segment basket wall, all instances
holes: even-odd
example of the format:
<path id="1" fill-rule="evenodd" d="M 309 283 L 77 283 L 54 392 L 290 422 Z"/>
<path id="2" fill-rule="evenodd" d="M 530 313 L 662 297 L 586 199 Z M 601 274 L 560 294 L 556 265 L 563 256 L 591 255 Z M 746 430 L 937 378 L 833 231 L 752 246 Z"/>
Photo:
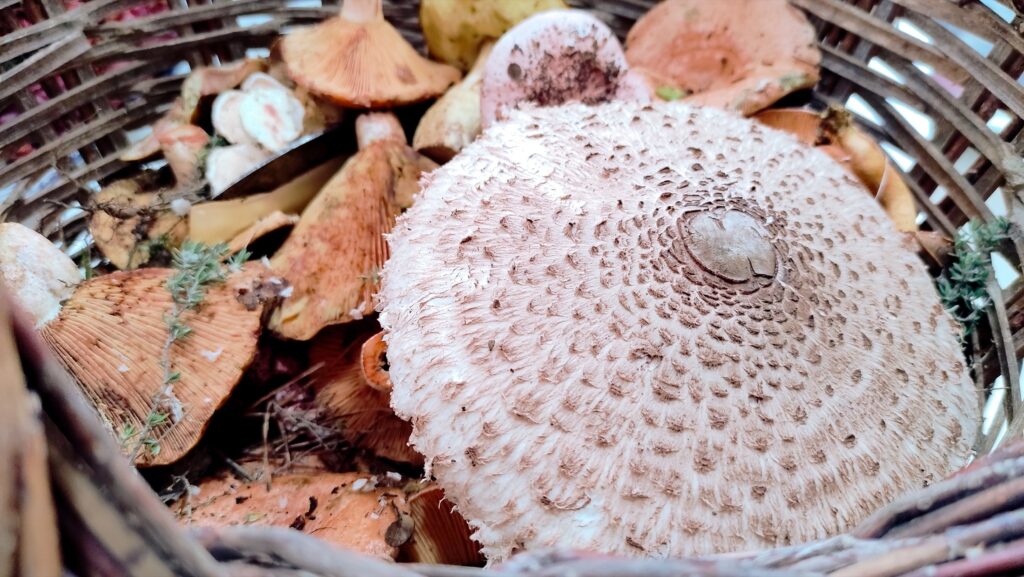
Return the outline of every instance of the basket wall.
<path id="1" fill-rule="evenodd" d="M 1024 246 L 1024 163 L 1024 78 L 1024 19 L 1009 0 L 790 0 L 810 15 L 818 30 L 823 56 L 823 77 L 813 96 L 817 102 L 839 101 L 851 107 L 899 163 L 917 200 L 922 228 L 952 236 L 969 220 L 1005 216 L 1019 226 L 999 254 L 1000 272 L 989 281 L 993 301 L 988 326 L 972 335 L 979 400 L 990 408 L 978 451 L 989 452 L 1000 440 L 1024 433 L 1024 416 L 1018 359 L 1024 349 L 1024 283 L 1017 275 Z M 335 14 L 337 6 L 277 0 L 0 0 L 0 220 L 19 221 L 42 232 L 77 257 L 88 249 L 85 207 L 101 182 L 126 166 L 117 157 L 133 136 L 131 129 L 151 123 L 169 106 L 189 65 L 210 64 L 241 57 L 250 49 L 266 50 L 280 31 Z M 656 0 L 569 0 L 572 5 L 595 10 L 621 36 Z M 385 15 L 416 45 L 422 47 L 416 1 L 386 0 Z"/>

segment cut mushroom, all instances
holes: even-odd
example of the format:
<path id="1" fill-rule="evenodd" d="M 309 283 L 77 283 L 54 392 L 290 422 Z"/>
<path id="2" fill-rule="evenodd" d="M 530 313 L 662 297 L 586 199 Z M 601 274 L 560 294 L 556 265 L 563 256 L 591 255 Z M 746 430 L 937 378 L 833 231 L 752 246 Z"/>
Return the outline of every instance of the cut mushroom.
<path id="1" fill-rule="evenodd" d="M 626 57 L 630 65 L 669 79 L 675 84 L 671 87 L 689 95 L 684 99 L 689 103 L 729 109 L 748 115 L 767 107 L 789 93 L 814 86 L 819 78 L 820 52 L 817 47 L 815 31 L 802 12 L 784 0 L 667 0 L 657 5 L 635 23 L 626 40 Z"/>
<path id="2" fill-rule="evenodd" d="M 142 192 L 140 181 L 129 179 L 114 181 L 94 197 L 89 229 L 96 246 L 111 264 L 121 270 L 130 270 L 146 264 L 157 252 L 178 246 L 184 238 L 187 228 L 186 219 L 163 206 L 159 194 Z"/>
<path id="3" fill-rule="evenodd" d="M 257 90 L 276 89 L 283 90 L 289 90 L 289 87 L 270 74 L 264 73 L 256 73 L 248 77 L 241 85 L 241 91 L 246 92 Z"/>
<path id="4" fill-rule="evenodd" d="M 398 546 L 389 543 L 389 530 L 408 514 L 408 506 L 401 491 L 396 489 L 377 488 L 375 477 L 359 473 L 312 472 L 307 474 L 288 473 L 274 476 L 268 488 L 266 481 L 245 482 L 233 477 L 228 477 L 204 481 L 198 485 L 198 494 L 181 500 L 174 505 L 182 521 L 193 527 L 219 527 L 250 525 L 289 527 L 317 537 L 331 544 L 360 553 L 390 560 L 397 556 Z"/>
<path id="5" fill-rule="evenodd" d="M 0 223 L 0 280 L 19 307 L 39 327 L 55 318 L 61 309 L 61 303 L 69 298 L 81 279 L 79 269 L 68 256 L 44 236 L 18 223 Z"/>
<path id="6" fill-rule="evenodd" d="M 205 175 L 211 190 L 211 196 L 215 197 L 228 188 L 242 177 L 252 171 L 271 158 L 272 154 L 266 150 L 254 144 L 235 144 L 227 146 L 213 148 L 208 152 L 205 165 Z"/>
<path id="7" fill-rule="evenodd" d="M 298 225 L 272 260 L 273 269 L 292 284 L 293 292 L 271 316 L 269 327 L 281 337 L 307 341 L 325 326 L 357 320 L 373 312 L 373 297 L 377 289 L 379 271 L 389 254 L 382 236 L 389 232 L 399 214 L 411 205 L 421 175 L 436 168 L 436 164 L 415 152 L 402 138 L 371 138 L 364 133 L 358 139 L 370 143 L 349 160 L 306 208 Z M 379 122 L 359 123 L 356 128 L 377 127 Z"/>
<path id="8" fill-rule="evenodd" d="M 212 124 L 216 133 L 225 138 L 230 144 L 252 144 L 256 142 L 242 126 L 240 106 L 245 93 L 235 90 L 231 90 L 220 94 L 214 101 L 211 116 Z"/>
<path id="9" fill-rule="evenodd" d="M 410 104 L 438 96 L 461 77 L 459 71 L 450 66 L 433 62 L 422 57 L 382 15 L 381 0 L 343 0 L 340 15 L 316 26 L 298 30 L 285 36 L 280 43 L 282 57 L 293 80 L 316 94 L 342 106 L 357 108 L 374 108 Z"/>
<path id="10" fill-rule="evenodd" d="M 466 522 L 455 509 L 451 502 L 445 499 L 443 490 L 435 485 L 430 485 L 407 498 L 413 523 L 412 538 L 401 548 L 400 560 L 408 562 L 440 565 L 481 566 L 486 562 L 480 552 L 480 545 L 472 540 L 471 531 Z"/>
<path id="11" fill-rule="evenodd" d="M 252 88 L 247 91 L 241 99 L 239 106 L 239 113 L 242 127 L 253 139 L 265 148 L 274 152 L 280 152 L 292 142 L 302 135 L 306 110 L 302 102 L 286 89 L 263 89 Z"/>
<path id="12" fill-rule="evenodd" d="M 447 92 L 433 105 L 425 113 L 418 124 L 413 141 L 414 148 L 439 163 L 446 162 L 476 138 L 481 130 L 481 83 L 483 68 L 491 51 L 492 45 L 487 43 L 480 51 L 479 57 L 471 70 L 463 80 Z"/>
<path id="13" fill-rule="evenodd" d="M 391 235 L 379 298 L 395 412 L 413 424 L 412 444 L 469 524 L 492 562 L 507 558 L 515 548 L 575 547 L 625 555 L 680 556 L 793 544 L 839 534 L 897 495 L 941 478 L 964 463 L 975 440 L 980 410 L 957 333 L 923 264 L 855 179 L 823 153 L 732 113 L 681 103 L 613 103 L 595 106 L 575 104 L 521 112 L 487 130 L 470 148 L 433 173 Z"/>
<path id="14" fill-rule="evenodd" d="M 410 425 L 396 416 L 389 405 L 389 392 L 376 389 L 365 378 L 362 363 L 362 350 L 377 328 L 360 326 L 357 331 L 335 328 L 323 331 L 312 341 L 310 351 L 310 366 L 323 365 L 314 375 L 315 403 L 334 424 L 344 439 L 355 446 L 363 448 L 382 458 L 419 466 L 423 464 L 423 457 L 409 446 Z"/>
<path id="15" fill-rule="evenodd" d="M 181 419 L 176 421 L 166 416 L 153 428 L 154 398 L 165 389 L 164 349 L 168 338 L 167 317 L 173 305 L 166 285 L 172 270 L 152 268 L 101 276 L 82 283 L 65 305 L 57 318 L 43 327 L 42 336 L 65 364 L 129 456 L 143 443 L 147 449 L 138 452 L 137 466 L 165 465 L 178 460 L 197 444 L 214 411 L 222 405 L 255 356 L 263 305 L 254 298 L 258 285 L 257 266 L 210 288 L 200 309 L 184 314 L 181 321 L 193 330 L 187 338 L 172 345 L 169 355 L 175 372 L 181 376 L 173 384 L 174 395 L 184 408 Z"/>
<path id="16" fill-rule="evenodd" d="M 917 231 L 917 211 L 913 196 L 897 170 L 888 159 L 882 148 L 854 125 L 847 110 L 831 108 L 823 114 L 801 109 L 775 109 L 763 111 L 755 116 L 756 120 L 767 126 L 788 132 L 806 145 L 818 147 L 853 173 L 886 210 L 899 231 L 911 233 Z"/>
<path id="17" fill-rule="evenodd" d="M 582 10 L 552 10 L 531 16 L 512 28 L 495 44 L 484 68 L 481 87 L 481 106 L 482 126 L 486 128 L 506 115 L 508 110 L 527 103 L 543 107 L 560 105 L 568 102 L 599 103 L 621 98 L 637 96 L 635 85 L 622 83 L 629 68 L 621 46 L 609 27 L 589 13 Z"/>
<path id="18" fill-rule="evenodd" d="M 200 176 L 200 168 L 201 154 L 209 142 L 209 135 L 200 127 L 193 125 L 181 125 L 162 133 L 157 139 L 179 187 L 186 187 L 196 182 Z"/>
<path id="19" fill-rule="evenodd" d="M 270 192 L 232 199 L 204 202 L 192 206 L 189 215 L 189 239 L 211 245 L 228 241 L 240 235 L 260 220 L 275 212 L 281 212 L 287 214 L 297 214 L 301 212 L 328 181 L 342 166 L 343 158 L 329 160 Z"/>
<path id="20" fill-rule="evenodd" d="M 431 54 L 439 60 L 465 71 L 477 60 L 485 45 L 499 38 L 511 27 L 535 13 L 547 10 L 569 8 L 562 0 L 422 0 L 419 13 L 424 39 Z"/>

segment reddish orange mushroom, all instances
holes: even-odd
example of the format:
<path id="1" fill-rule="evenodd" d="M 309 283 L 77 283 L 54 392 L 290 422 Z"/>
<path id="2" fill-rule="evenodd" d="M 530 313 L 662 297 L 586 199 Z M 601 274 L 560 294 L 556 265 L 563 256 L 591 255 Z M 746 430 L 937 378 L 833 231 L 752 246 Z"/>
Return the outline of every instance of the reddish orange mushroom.
<path id="1" fill-rule="evenodd" d="M 816 45 L 814 29 L 803 14 L 784 0 L 667 0 L 656 6 L 636 23 L 627 36 L 626 57 L 631 67 L 645 70 L 674 84 L 666 88 L 681 91 L 687 102 L 735 110 L 748 115 L 765 108 L 793 91 L 814 86 L 819 78 L 820 53 Z"/>

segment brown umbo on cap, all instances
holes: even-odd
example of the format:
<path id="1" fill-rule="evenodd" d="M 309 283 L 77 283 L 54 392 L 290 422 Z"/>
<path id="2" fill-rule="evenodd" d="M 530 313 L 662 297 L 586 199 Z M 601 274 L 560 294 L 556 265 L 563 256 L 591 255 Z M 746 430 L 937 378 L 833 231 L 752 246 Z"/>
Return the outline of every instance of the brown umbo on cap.
<path id="1" fill-rule="evenodd" d="M 424 180 L 424 191 L 393 229 L 380 297 L 395 412 L 413 423 L 412 444 L 468 522 L 491 562 L 518 550 L 556 545 L 629 555 L 689 555 L 793 544 L 840 533 L 897 495 L 940 478 L 963 463 L 975 438 L 979 408 L 953 325 L 922 263 L 904 245 L 883 211 L 852 176 L 825 154 L 737 115 L 674 103 L 643 105 L 618 102 L 590 107 L 577 104 L 515 113 Z"/>

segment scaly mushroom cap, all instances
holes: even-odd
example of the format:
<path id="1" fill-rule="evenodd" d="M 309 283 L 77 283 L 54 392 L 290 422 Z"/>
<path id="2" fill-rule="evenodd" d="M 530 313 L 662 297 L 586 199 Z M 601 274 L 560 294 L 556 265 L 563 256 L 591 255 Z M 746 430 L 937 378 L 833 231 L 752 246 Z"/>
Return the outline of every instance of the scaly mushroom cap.
<path id="1" fill-rule="evenodd" d="M 272 260 L 273 269 L 291 283 L 293 291 L 273 313 L 268 326 L 281 336 L 289 339 L 308 340 L 325 326 L 356 320 L 373 312 L 373 297 L 377 289 L 378 274 L 389 254 L 383 235 L 390 231 L 398 215 L 412 204 L 413 195 L 419 190 L 418 180 L 421 174 L 436 168 L 436 164 L 417 153 L 400 138 L 384 138 L 373 141 L 351 158 L 304 210 L 300 221 L 285 243 Z"/>
<path id="2" fill-rule="evenodd" d="M 626 57 L 630 66 L 642 68 L 674 81 L 675 87 L 693 94 L 686 99 L 689 103 L 731 109 L 748 115 L 765 108 L 793 91 L 814 86 L 819 78 L 820 53 L 817 47 L 814 29 L 803 14 L 785 0 L 666 0 L 656 6 L 636 22 L 626 38 Z"/>
<path id="3" fill-rule="evenodd" d="M 485 64 L 481 86 L 481 113 L 483 129 L 506 116 L 508 111 L 520 105 L 555 106 L 568 102 L 599 103 L 619 98 L 633 98 L 639 96 L 634 82 L 625 82 L 628 66 L 622 47 L 612 31 L 602 22 L 588 12 L 573 9 L 541 12 L 525 19 L 502 36 L 494 46 Z"/>
<path id="4" fill-rule="evenodd" d="M 10 294 L 20 307 L 38 327 L 56 317 L 63 301 L 69 298 L 81 279 L 79 269 L 70 258 L 49 240 L 37 232 L 17 223 L 0 223 L 0 280 L 9 290 Z"/>
<path id="5" fill-rule="evenodd" d="M 389 404 L 389 392 L 377 390 L 366 380 L 361 362 L 361 349 L 376 329 L 353 331 L 341 327 L 322 331 L 312 343 L 310 350 L 310 365 L 324 364 L 314 375 L 315 402 L 336 425 L 342 436 L 353 445 L 367 449 L 381 457 L 395 461 L 422 465 L 424 459 L 409 446 L 410 425 L 396 416 Z"/>
<path id="6" fill-rule="evenodd" d="M 269 526 L 291 527 L 324 540 L 328 543 L 361 553 L 392 560 L 397 554 L 397 547 L 387 542 L 388 530 L 409 509 L 401 490 L 375 487 L 370 474 L 312 472 L 308 474 L 287 473 L 273 476 L 269 491 L 263 480 L 249 484 L 229 476 L 199 483 L 199 494 L 189 497 L 190 515 L 183 515 L 182 521 L 194 527 L 221 527 L 251 524 Z M 184 502 L 175 505 L 180 510 L 187 506 Z"/>
<path id="7" fill-rule="evenodd" d="M 673 103 L 642 105 L 618 102 L 592 107 L 573 105 L 517 113 L 425 179 L 423 192 L 394 228 L 380 295 L 395 410 L 414 425 L 412 444 L 468 522 L 492 562 L 520 549 L 555 545 L 631 555 L 690 555 L 796 543 L 840 533 L 898 494 L 936 480 L 963 463 L 974 440 L 979 408 L 953 325 L 924 267 L 859 183 L 820 151 L 804 147 L 788 136 L 732 114 Z"/>
<path id="8" fill-rule="evenodd" d="M 171 297 L 166 285 L 172 270 L 152 268 L 100 276 L 80 285 L 56 319 L 43 327 L 42 336 L 72 373 L 109 428 L 118 436 L 144 430 L 155 395 L 163 389 L 162 352 L 169 330 L 165 319 L 171 309 Z M 191 335 L 171 347 L 172 368 L 181 375 L 173 391 L 184 407 L 183 420 L 155 429 L 152 437 L 160 442 L 158 455 L 146 450 L 138 456 L 138 465 L 161 465 L 175 462 L 198 442 L 213 412 L 221 406 L 255 356 L 263 306 L 252 301 L 258 279 L 252 269 L 230 276 L 224 284 L 212 286 L 199 310 L 183 314 L 182 321 L 193 329 Z M 127 438 L 122 449 L 129 454 L 139 439 Z"/>
<path id="9" fill-rule="evenodd" d="M 462 76 L 456 68 L 424 59 L 383 16 L 379 0 L 344 0 L 341 15 L 314 26 L 298 30 L 285 36 L 280 43 L 282 57 L 293 80 L 318 95 L 343 106 L 358 108 L 375 108 L 410 104 L 438 96 Z"/>

